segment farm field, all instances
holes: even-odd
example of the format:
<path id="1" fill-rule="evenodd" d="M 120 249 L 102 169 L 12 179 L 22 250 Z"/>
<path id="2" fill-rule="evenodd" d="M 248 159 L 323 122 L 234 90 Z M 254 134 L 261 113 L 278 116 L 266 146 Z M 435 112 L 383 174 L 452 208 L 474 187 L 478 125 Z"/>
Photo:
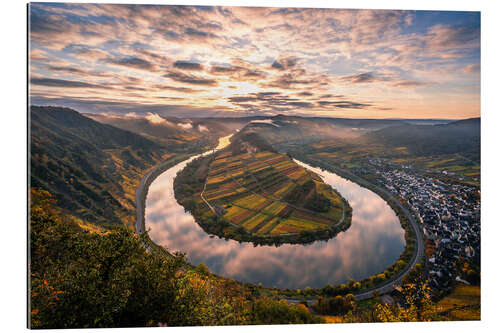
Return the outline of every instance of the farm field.
<path id="1" fill-rule="evenodd" d="M 296 164 L 289 156 L 268 151 L 262 151 L 254 153 L 243 153 L 233 154 L 227 151 L 223 151 L 214 157 L 209 169 L 203 196 L 212 207 L 217 207 L 217 214 L 232 225 L 243 228 L 249 233 L 261 235 L 278 235 L 299 233 L 303 231 L 312 231 L 324 229 L 340 224 L 343 214 L 343 200 L 331 187 L 323 182 L 319 176 Z M 304 206 L 320 197 L 327 201 L 326 209 L 318 211 Z"/>
<path id="2" fill-rule="evenodd" d="M 370 142 L 348 142 L 340 140 L 324 140 L 310 145 L 307 153 L 318 157 L 326 161 L 330 161 L 343 168 L 349 170 L 363 169 L 363 165 L 368 158 L 382 158 L 396 165 L 405 166 L 411 165 L 411 166 L 432 174 L 436 177 L 446 178 L 451 177 L 457 182 L 474 186 L 480 186 L 480 179 L 481 169 L 479 161 L 475 160 L 471 154 L 463 153 L 420 155 L 410 152 L 406 146 L 393 147 L 393 146 Z"/>
<path id="3" fill-rule="evenodd" d="M 459 284 L 451 294 L 445 297 L 437 303 L 435 310 L 439 320 L 480 320 L 481 318 L 480 310 L 481 298 L 480 286 L 472 286 Z"/>

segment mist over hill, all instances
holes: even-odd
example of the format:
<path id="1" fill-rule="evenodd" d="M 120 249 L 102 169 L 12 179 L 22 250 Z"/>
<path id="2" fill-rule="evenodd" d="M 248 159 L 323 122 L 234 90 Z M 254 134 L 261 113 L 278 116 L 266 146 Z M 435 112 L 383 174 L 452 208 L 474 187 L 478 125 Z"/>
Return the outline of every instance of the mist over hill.
<path id="1" fill-rule="evenodd" d="M 234 135 L 231 139 L 231 144 L 228 148 L 234 155 L 249 152 L 254 153 L 258 152 L 267 151 L 276 152 L 266 139 L 257 133 L 249 131 L 243 131 Z"/>
<path id="2" fill-rule="evenodd" d="M 43 107 L 31 106 L 30 111 L 31 120 L 30 129 L 31 133 L 30 148 L 30 178 L 31 186 L 45 189 L 54 195 L 60 207 L 80 219 L 104 225 L 122 224 L 133 219 L 135 202 L 130 190 L 140 179 L 142 171 L 158 163 L 168 151 L 164 146 L 134 133 L 94 121 L 71 109 L 55 107 Z"/>
<path id="3" fill-rule="evenodd" d="M 456 121 L 436 120 L 420 120 L 422 121 L 399 119 L 388 120 L 382 119 L 357 119 L 327 118 L 315 117 L 309 118 L 279 115 L 265 120 L 250 122 L 240 133 L 256 133 L 274 146 L 286 147 L 287 145 L 306 144 L 327 140 L 345 145 L 354 146 L 361 148 L 371 145 L 379 145 L 387 148 L 406 147 L 409 153 L 415 156 L 431 156 L 443 154 L 460 154 L 464 157 L 478 163 L 480 159 L 480 118 L 474 118 Z"/>
<path id="4" fill-rule="evenodd" d="M 251 149 L 259 151 L 276 151 L 274 147 L 290 143 L 305 144 L 322 140 L 331 140 L 365 148 L 368 143 L 382 145 L 388 148 L 405 146 L 412 155 L 418 156 L 444 154 L 458 154 L 478 164 L 480 157 L 480 119 L 476 118 L 435 125 L 423 125 L 411 124 L 403 120 L 352 119 L 288 116 L 231 118 L 164 118 L 155 114 L 139 117 L 81 114 L 69 108 L 31 106 L 31 114 L 31 167 L 30 172 L 31 186 L 44 188 L 54 194 L 60 206 L 79 218 L 108 224 L 131 223 L 135 204 L 133 195 L 136 186 L 145 170 L 157 164 L 168 156 L 207 149 L 215 144 L 218 138 L 237 131 L 232 140 L 232 150 L 239 151 Z"/>
<path id="5" fill-rule="evenodd" d="M 472 160 L 479 163 L 480 157 L 480 118 L 472 118 L 463 120 L 451 122 L 447 124 L 429 125 L 419 125 L 405 124 L 387 127 L 364 135 L 363 140 L 382 144 L 390 146 L 406 146 L 411 153 L 417 156 L 459 153 Z"/>
<path id="6" fill-rule="evenodd" d="M 188 118 L 166 117 L 156 114 L 150 113 L 144 116 L 93 114 L 86 114 L 86 116 L 101 123 L 110 125 L 139 134 L 145 137 L 162 143 L 175 151 L 188 151 L 195 147 L 199 147 L 200 145 L 215 144 L 219 137 L 225 136 L 242 128 L 249 122 L 260 117 L 228 118 Z"/>

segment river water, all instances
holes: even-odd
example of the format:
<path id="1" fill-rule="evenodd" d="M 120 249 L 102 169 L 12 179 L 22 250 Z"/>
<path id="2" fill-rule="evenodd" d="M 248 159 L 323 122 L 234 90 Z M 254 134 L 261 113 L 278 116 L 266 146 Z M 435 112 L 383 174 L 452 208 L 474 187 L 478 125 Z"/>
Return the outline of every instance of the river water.
<path id="1" fill-rule="evenodd" d="M 404 232 L 394 212 L 382 198 L 373 192 L 335 174 L 297 161 L 296 162 L 320 175 L 324 181 L 340 192 L 343 197 L 347 199 L 353 210 L 351 227 L 328 241 L 318 241 L 308 245 L 256 246 L 250 243 L 241 243 L 210 236 L 201 229 L 190 214 L 175 200 L 173 190 L 173 179 L 196 156 L 174 166 L 160 175 L 150 186 L 146 200 L 145 219 L 146 229 L 150 229 L 149 236 L 157 244 L 165 247 L 170 251 L 180 251 L 186 253 L 189 261 L 195 265 L 204 263 L 213 273 L 245 282 L 260 283 L 267 287 L 289 288 L 322 287 L 328 284 L 344 283 L 350 278 L 358 280 L 380 272 L 395 262 L 405 248 Z M 229 143 L 229 136 L 220 139 L 218 148 L 222 148 Z"/>

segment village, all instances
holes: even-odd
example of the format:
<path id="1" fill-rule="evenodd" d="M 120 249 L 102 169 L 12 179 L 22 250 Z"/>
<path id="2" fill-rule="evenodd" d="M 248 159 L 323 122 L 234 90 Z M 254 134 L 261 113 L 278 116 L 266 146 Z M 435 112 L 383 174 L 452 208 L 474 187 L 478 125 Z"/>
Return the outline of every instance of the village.
<path id="1" fill-rule="evenodd" d="M 463 260 L 479 264 L 480 258 L 480 201 L 474 193 L 478 192 L 477 188 L 460 184 L 449 184 L 429 175 L 426 170 L 421 170 L 408 165 L 397 166 L 389 161 L 379 158 L 369 158 L 367 167 L 363 173 L 373 173 L 377 175 L 377 182 L 393 193 L 397 197 L 407 206 L 419 222 L 432 250 L 428 254 L 427 268 L 429 285 L 433 290 L 445 291 L 451 289 L 453 279 L 467 284 L 469 283 L 457 269 L 459 260 Z"/>

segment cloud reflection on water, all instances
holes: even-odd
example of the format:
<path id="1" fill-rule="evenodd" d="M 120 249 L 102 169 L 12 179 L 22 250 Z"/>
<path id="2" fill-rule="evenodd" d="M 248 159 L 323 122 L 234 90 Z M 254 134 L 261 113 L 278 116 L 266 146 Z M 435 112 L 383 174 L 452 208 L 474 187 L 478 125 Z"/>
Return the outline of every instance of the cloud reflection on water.
<path id="1" fill-rule="evenodd" d="M 187 253 L 188 260 L 195 265 L 205 263 L 213 273 L 247 282 L 257 283 L 262 282 L 263 286 L 287 288 L 321 287 L 329 283 L 333 284 L 345 282 L 349 278 L 360 279 L 382 271 L 396 260 L 404 248 L 404 233 L 394 212 L 383 199 L 369 190 L 329 172 L 309 167 L 322 176 L 326 182 L 338 190 L 349 202 L 353 209 L 352 224 L 348 230 L 327 241 L 319 241 L 309 245 L 294 245 L 286 244 L 277 248 L 273 246 L 261 246 L 255 247 L 251 244 L 210 237 L 195 222 L 192 216 L 175 200 L 173 192 L 173 180 L 177 172 L 188 163 L 182 162 L 159 176 L 150 187 L 146 202 L 146 227 L 151 229 L 149 235 L 154 242 L 173 251 L 181 251 Z"/>

